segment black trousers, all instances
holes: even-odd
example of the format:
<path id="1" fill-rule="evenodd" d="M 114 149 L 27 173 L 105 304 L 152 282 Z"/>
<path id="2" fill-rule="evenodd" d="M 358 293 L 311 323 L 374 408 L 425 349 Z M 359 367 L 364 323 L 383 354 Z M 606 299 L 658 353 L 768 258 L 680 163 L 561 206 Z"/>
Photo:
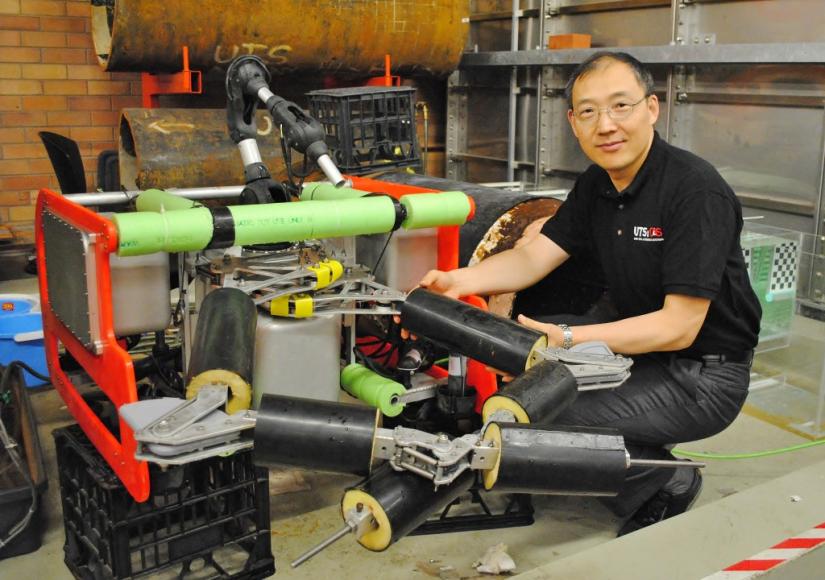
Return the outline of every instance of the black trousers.
<path id="1" fill-rule="evenodd" d="M 621 433 L 631 458 L 658 459 L 674 459 L 667 449 L 675 444 L 706 438 L 720 432 L 730 425 L 739 413 L 747 397 L 750 375 L 750 363 L 704 362 L 680 357 L 671 353 L 653 353 L 645 355 L 634 355 L 630 378 L 619 388 L 581 392 L 573 404 L 552 421 L 554 425 L 614 428 Z M 616 497 L 604 501 L 618 516 L 625 516 L 634 512 L 674 477 L 675 468 L 634 467 L 628 470 L 624 486 Z M 603 303 L 583 317 L 559 316 L 544 318 L 545 322 L 566 322 L 571 325 L 604 322 L 612 318 Z"/>
<path id="2" fill-rule="evenodd" d="M 750 364 L 725 362 L 705 363 L 664 353 L 635 356 L 630 378 L 626 383 L 615 389 L 582 392 L 571 406 L 552 422 L 557 425 L 606 427 L 618 430 L 622 435 L 631 458 L 658 459 L 673 459 L 666 447 L 674 444 L 706 438 L 722 431 L 736 418 L 746 400 L 750 371 Z M 605 502 L 619 517 L 631 514 L 668 483 L 676 470 L 650 467 L 634 467 L 628 470 L 624 486 L 616 497 Z"/>

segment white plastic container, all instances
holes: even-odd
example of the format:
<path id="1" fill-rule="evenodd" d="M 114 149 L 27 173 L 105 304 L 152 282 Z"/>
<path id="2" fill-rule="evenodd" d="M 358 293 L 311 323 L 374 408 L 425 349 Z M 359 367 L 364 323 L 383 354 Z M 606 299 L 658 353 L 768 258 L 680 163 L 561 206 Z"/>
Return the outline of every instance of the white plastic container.
<path id="1" fill-rule="evenodd" d="M 258 408 L 262 394 L 274 394 L 338 402 L 340 391 L 341 315 L 316 316 L 305 319 L 278 318 L 259 312 L 256 334 L 255 357 L 253 375 L 253 408 Z"/>
<path id="2" fill-rule="evenodd" d="M 115 335 L 124 336 L 154 331 L 164 330 L 170 324 L 171 314 L 169 257 L 165 251 L 144 256 L 124 257 L 111 254 L 110 263 L 112 282 L 112 301 Z"/>

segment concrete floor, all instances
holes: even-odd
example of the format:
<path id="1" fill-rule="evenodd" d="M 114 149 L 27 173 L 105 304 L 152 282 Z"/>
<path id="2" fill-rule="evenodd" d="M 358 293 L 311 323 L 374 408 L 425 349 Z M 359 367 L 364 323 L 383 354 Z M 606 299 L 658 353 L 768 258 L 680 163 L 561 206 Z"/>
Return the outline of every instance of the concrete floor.
<path id="1" fill-rule="evenodd" d="M 357 479 L 316 473 L 273 473 L 273 487 L 301 488 L 301 490 L 271 495 L 272 545 L 279 577 L 298 579 L 328 577 L 403 579 L 410 578 L 477 578 L 471 564 L 490 547 L 500 542 L 507 544 L 520 574 L 586 551 L 597 559 L 600 548 L 608 549 L 612 545 L 619 522 L 596 499 L 567 497 L 535 497 L 536 523 L 528 527 L 405 538 L 382 553 L 369 552 L 347 537 L 298 569 L 290 569 L 288 562 L 342 526 L 338 506 L 342 490 Z M 32 394 L 49 473 L 49 488 L 44 498 L 44 507 L 47 524 L 42 548 L 34 553 L 0 561 L 0 578 L 38 577 L 59 580 L 72 578 L 63 562 L 63 534 L 54 446 L 50 431 L 72 421 L 55 390 L 43 390 Z M 765 458 L 737 461 L 711 461 L 705 471 L 705 487 L 695 507 L 705 506 L 825 460 L 825 444 L 803 450 Z M 797 434 L 743 413 L 728 430 L 712 438 L 680 446 L 685 449 L 725 454 L 779 448 L 809 441 Z M 674 565 L 673 555 L 640 550 L 634 557 L 661 560 L 663 578 L 670 577 L 664 570 Z M 2 292 L 25 292 L 25 286 L 5 285 Z M 589 576 L 589 579 L 638 577 L 631 573 L 626 575 Z M 679 534 L 663 524 L 661 533 Z M 688 539 L 676 535 L 673 542 L 684 542 Z M 822 329 L 812 330 L 814 337 Z M 818 521 L 825 521 L 824 512 Z"/>

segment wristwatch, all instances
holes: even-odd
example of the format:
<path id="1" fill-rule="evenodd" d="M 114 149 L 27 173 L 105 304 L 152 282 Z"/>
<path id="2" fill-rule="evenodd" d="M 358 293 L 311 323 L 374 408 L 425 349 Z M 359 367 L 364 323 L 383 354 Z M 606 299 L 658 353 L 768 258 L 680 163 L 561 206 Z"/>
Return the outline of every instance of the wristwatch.
<path id="1" fill-rule="evenodd" d="M 570 349 L 573 345 L 573 334 L 571 328 L 566 324 L 556 324 L 562 330 L 563 334 L 563 340 L 561 348 L 566 349 Z"/>

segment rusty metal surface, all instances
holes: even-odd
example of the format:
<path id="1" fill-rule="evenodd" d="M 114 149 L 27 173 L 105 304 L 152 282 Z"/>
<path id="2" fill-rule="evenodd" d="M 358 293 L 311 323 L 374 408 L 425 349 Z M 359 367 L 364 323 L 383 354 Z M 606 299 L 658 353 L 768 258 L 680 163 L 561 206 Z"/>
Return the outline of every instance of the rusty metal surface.
<path id="1" fill-rule="evenodd" d="M 503 214 L 491 225 L 477 245 L 467 265 L 474 264 L 493 255 L 512 248 L 523 238 L 528 238 L 539 233 L 540 227 L 529 227 L 533 224 L 539 225 L 554 215 L 561 204 L 559 200 L 551 198 L 534 198 L 523 202 L 510 209 Z M 488 307 L 493 313 L 507 317 L 512 316 L 517 293 L 511 292 L 488 296 Z"/>
<path id="2" fill-rule="evenodd" d="M 503 213 L 499 218 L 495 220 L 478 243 L 467 265 L 472 265 L 493 255 L 514 247 L 525 234 L 525 230 L 533 223 L 553 216 L 561 204 L 559 200 L 551 198 L 538 197 L 522 202 Z M 536 235 L 540 231 L 531 229 L 529 235 Z"/>
<path id="3" fill-rule="evenodd" d="M 457 67 L 469 28 L 469 0 L 429 0 L 425 2 L 401 0 L 262 0 L 255 2 L 236 0 L 113 0 L 111 6 L 92 1 L 92 35 L 100 64 L 108 71 L 147 71 L 156 72 L 180 70 L 182 45 L 189 46 L 191 68 L 205 70 L 227 63 L 240 54 L 254 54 L 264 59 L 276 73 L 310 69 L 339 73 L 383 73 L 384 54 L 391 53 L 394 71 L 404 74 L 425 73 L 443 75 Z"/>
<path id="4" fill-rule="evenodd" d="M 237 147 L 228 135 L 225 109 L 160 109 L 124 109 L 121 115 L 119 149 L 119 167 L 122 185 L 129 189 L 218 186 L 243 184 L 243 164 Z M 285 168 L 281 157 L 277 131 L 273 130 L 271 121 L 265 113 L 259 111 L 257 121 L 259 137 L 258 142 L 263 160 L 276 179 L 285 179 Z"/>

